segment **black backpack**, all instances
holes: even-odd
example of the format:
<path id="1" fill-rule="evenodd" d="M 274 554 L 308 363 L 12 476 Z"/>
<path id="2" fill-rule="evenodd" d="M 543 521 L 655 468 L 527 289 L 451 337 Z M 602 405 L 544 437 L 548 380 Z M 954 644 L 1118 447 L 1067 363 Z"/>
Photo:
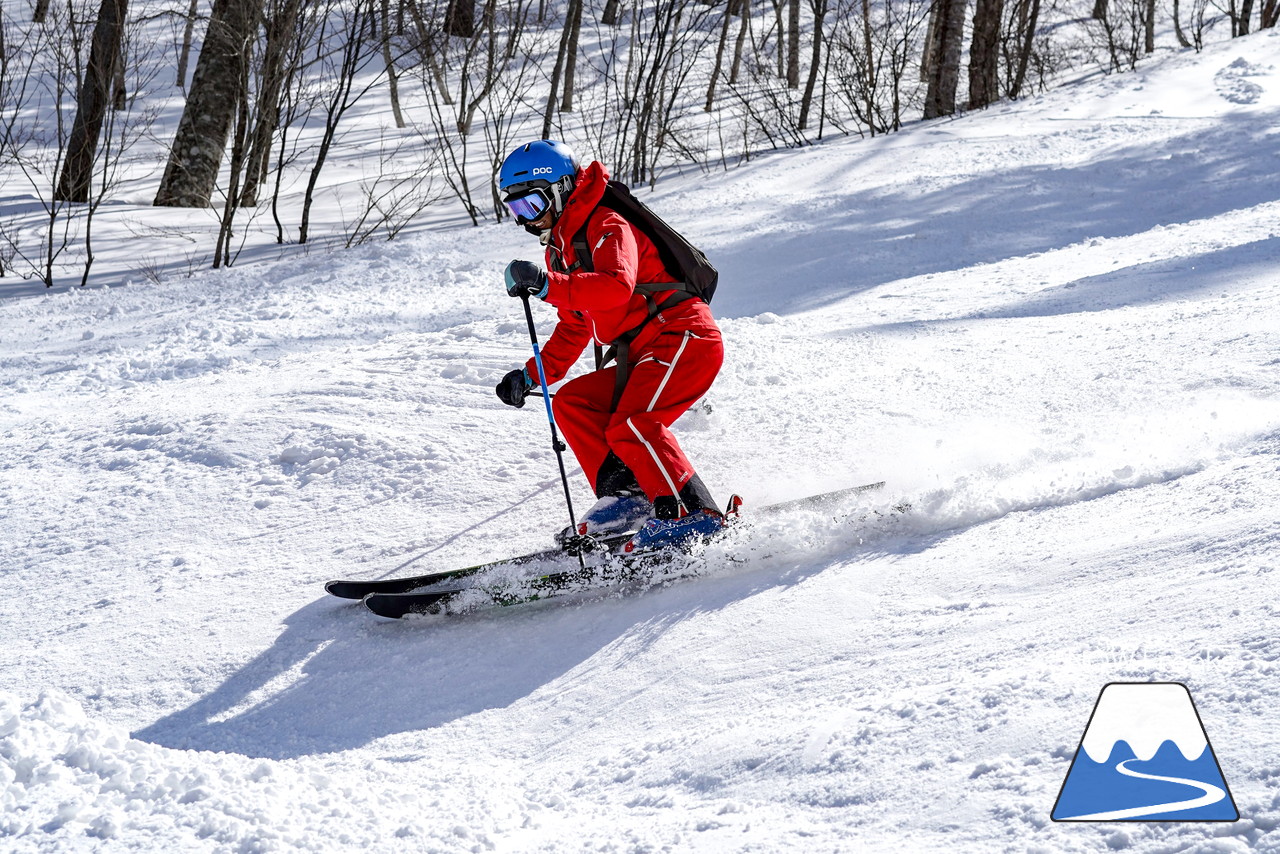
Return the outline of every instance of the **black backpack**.
<path id="1" fill-rule="evenodd" d="M 610 411 L 615 411 L 629 376 L 629 350 L 631 342 L 658 312 L 688 299 L 699 298 L 709 304 L 718 284 L 718 272 L 704 254 L 631 193 L 630 189 L 622 182 L 610 180 L 598 205 L 616 211 L 655 245 L 664 268 L 679 278 L 677 282 L 638 283 L 635 290 L 644 296 L 648 305 L 648 317 L 641 323 L 614 341 L 606 353 L 598 344 L 595 349 L 595 362 L 598 370 L 616 357 L 618 368 Z M 585 222 L 572 241 L 576 261 L 564 272 L 573 272 L 577 270 L 594 271 Z M 677 291 L 659 303 L 654 300 L 653 294 L 667 291 Z"/>
<path id="2" fill-rule="evenodd" d="M 610 179 L 598 205 L 616 211 L 648 238 L 656 248 L 664 268 L 679 278 L 675 283 L 645 283 L 637 285 L 637 291 L 646 294 L 669 290 L 682 290 L 710 304 L 718 283 L 718 272 L 703 253 L 632 194 L 626 184 Z M 585 223 L 572 240 L 577 261 L 570 270 L 582 269 L 593 271 Z"/>

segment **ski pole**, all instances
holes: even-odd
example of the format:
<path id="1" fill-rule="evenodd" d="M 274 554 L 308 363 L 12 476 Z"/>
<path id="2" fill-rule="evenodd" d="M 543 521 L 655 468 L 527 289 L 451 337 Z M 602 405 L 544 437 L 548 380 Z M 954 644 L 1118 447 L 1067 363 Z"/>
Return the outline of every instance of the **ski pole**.
<path id="1" fill-rule="evenodd" d="M 552 446 L 556 455 L 572 528 L 576 537 L 577 525 L 562 452 L 567 449 L 559 436 L 552 412 L 551 403 L 552 396 L 548 388 L 535 326 L 530 305 L 528 293 L 521 296 L 526 317 L 546 413 L 552 436 Z M 580 550 L 577 555 L 581 567 L 585 569 L 585 561 Z"/>

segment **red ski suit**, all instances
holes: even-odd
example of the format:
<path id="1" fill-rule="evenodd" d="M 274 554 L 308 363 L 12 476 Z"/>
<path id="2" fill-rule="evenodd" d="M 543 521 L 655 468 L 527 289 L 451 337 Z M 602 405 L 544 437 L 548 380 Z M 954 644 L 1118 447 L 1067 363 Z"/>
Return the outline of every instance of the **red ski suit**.
<path id="1" fill-rule="evenodd" d="M 660 495 L 676 495 L 695 472 L 668 427 L 708 391 L 723 362 L 722 337 L 706 303 L 694 297 L 657 313 L 630 344 L 630 375 L 615 412 L 610 412 L 617 367 L 610 367 L 578 377 L 559 389 L 553 401 L 554 419 L 593 486 L 610 450 L 629 467 L 650 500 Z M 545 301 L 558 308 L 558 324 L 541 352 L 548 385 L 563 379 L 591 341 L 606 346 L 647 320 L 649 310 L 645 296 L 634 291 L 636 283 L 671 282 L 676 278 L 664 269 L 654 244 L 615 211 L 599 206 L 609 175 L 601 164 L 595 161 L 580 171 L 573 191 L 552 230 L 547 250 L 548 288 Z M 585 221 L 593 271 L 555 272 L 573 267 L 576 259 L 572 241 Z M 539 380 L 535 360 L 530 359 L 526 366 L 535 383 Z M 654 303 L 661 303 L 672 291 L 653 294 Z"/>

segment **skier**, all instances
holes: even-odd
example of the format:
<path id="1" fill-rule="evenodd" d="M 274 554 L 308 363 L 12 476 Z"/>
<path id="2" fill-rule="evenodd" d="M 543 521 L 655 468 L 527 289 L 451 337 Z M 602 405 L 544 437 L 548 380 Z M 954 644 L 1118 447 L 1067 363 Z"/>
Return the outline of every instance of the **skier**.
<path id="1" fill-rule="evenodd" d="M 725 518 L 669 429 L 673 422 L 708 391 L 723 362 L 722 337 L 706 303 L 680 286 L 662 264 L 655 244 L 618 212 L 600 204 L 610 176 L 599 161 L 581 168 L 572 150 L 560 141 L 539 140 L 520 146 L 507 157 L 499 171 L 499 189 L 516 222 L 541 239 L 548 269 L 527 260 L 512 260 L 504 272 L 507 291 L 512 297 L 534 296 L 557 308 L 557 326 L 541 351 L 547 385 L 562 380 L 590 342 L 617 348 L 618 365 L 598 369 L 564 384 L 553 400 L 554 418 L 599 499 L 578 523 L 578 535 L 624 532 L 644 523 L 625 548 L 630 552 L 683 544 L 721 529 Z M 520 408 L 538 379 L 536 359 L 506 374 L 495 389 L 505 404 Z M 635 289 L 643 283 L 672 283 L 675 288 L 650 294 Z M 580 248 L 587 248 L 590 258 L 578 258 Z"/>

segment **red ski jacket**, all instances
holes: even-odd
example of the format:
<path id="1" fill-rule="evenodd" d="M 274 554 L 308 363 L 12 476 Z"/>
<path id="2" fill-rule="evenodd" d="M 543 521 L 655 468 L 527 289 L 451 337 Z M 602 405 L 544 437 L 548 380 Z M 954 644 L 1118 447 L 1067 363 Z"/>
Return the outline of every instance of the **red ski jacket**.
<path id="1" fill-rule="evenodd" d="M 546 253 L 548 290 L 544 301 L 558 308 L 558 324 L 541 352 L 548 384 L 561 381 L 591 341 L 608 346 L 625 333 L 645 323 L 649 310 L 645 295 L 634 292 L 636 283 L 671 282 L 676 278 L 664 268 L 655 245 L 617 212 L 599 205 L 610 177 L 601 163 L 594 162 L 579 171 L 575 188 L 553 228 Z M 708 331 L 717 329 L 708 306 L 701 299 L 688 299 L 658 313 L 631 343 L 632 361 L 638 359 L 653 340 L 663 332 Z M 577 260 L 572 241 L 585 222 L 593 271 L 556 272 L 573 266 Z M 535 360 L 530 359 L 526 366 L 535 383 L 539 380 Z M 673 292 L 663 291 L 652 295 L 657 304 Z"/>

